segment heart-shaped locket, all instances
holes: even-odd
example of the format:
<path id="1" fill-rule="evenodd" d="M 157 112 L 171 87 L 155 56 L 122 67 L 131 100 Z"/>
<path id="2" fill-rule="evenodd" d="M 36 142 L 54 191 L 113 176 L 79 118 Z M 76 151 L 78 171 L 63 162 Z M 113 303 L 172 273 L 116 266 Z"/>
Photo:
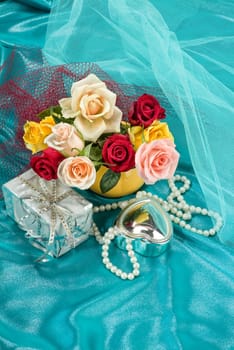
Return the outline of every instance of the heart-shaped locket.
<path id="1" fill-rule="evenodd" d="M 163 253 L 167 248 L 172 237 L 173 231 L 171 220 L 166 212 L 153 197 L 142 197 L 144 198 L 137 199 L 122 210 L 116 222 L 116 226 L 121 234 L 116 237 L 115 241 L 118 247 L 126 250 L 126 243 L 125 236 L 132 239 L 133 250 L 138 253 L 145 256 L 157 256 Z"/>

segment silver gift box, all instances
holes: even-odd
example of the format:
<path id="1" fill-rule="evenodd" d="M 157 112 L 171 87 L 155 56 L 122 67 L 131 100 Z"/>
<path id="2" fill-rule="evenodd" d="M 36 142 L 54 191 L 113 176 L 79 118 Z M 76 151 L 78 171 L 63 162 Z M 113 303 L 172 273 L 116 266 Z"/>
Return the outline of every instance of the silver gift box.
<path id="1" fill-rule="evenodd" d="M 59 180 L 47 181 L 40 178 L 33 170 L 30 170 L 4 184 L 2 188 L 6 206 L 7 214 L 17 222 L 20 228 L 26 232 L 25 236 L 29 239 L 30 243 L 41 250 L 49 256 L 57 258 L 80 244 L 87 239 L 92 232 L 93 219 L 92 214 L 92 204 L 75 191 L 68 187 L 63 185 Z"/>

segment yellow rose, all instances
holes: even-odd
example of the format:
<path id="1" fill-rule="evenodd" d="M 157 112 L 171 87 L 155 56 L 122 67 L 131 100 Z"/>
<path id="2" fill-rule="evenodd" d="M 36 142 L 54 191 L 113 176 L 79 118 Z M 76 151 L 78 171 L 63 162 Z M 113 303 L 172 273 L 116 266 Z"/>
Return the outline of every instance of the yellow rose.
<path id="1" fill-rule="evenodd" d="M 39 124 L 40 124 L 42 133 L 47 136 L 51 133 L 51 130 L 52 128 L 55 124 L 55 122 L 52 116 L 48 116 L 41 120 Z"/>
<path id="2" fill-rule="evenodd" d="M 173 136 L 170 131 L 166 122 L 161 122 L 155 121 L 148 127 L 144 130 L 144 134 L 145 142 L 150 142 L 154 140 L 160 139 L 164 139 L 166 138 L 172 140 L 174 143 L 174 139 Z"/>
<path id="3" fill-rule="evenodd" d="M 139 126 L 134 126 L 128 129 L 128 131 L 129 137 L 131 142 L 134 147 L 134 148 L 136 151 L 143 142 L 144 142 L 144 138 L 143 127 Z"/>
<path id="4" fill-rule="evenodd" d="M 137 150 L 141 144 L 145 142 L 148 143 L 154 140 L 167 138 L 174 142 L 174 140 L 173 136 L 170 131 L 167 123 L 165 122 L 154 121 L 150 126 L 144 129 L 140 126 L 135 126 L 130 128 L 129 131 L 129 135 L 131 142 L 133 145 L 135 150 Z"/>
<path id="5" fill-rule="evenodd" d="M 25 125 L 24 126 L 24 134 L 23 138 L 26 146 L 29 150 L 31 150 L 33 154 L 43 150 L 47 148 L 48 146 L 44 143 L 44 139 L 51 133 L 51 129 L 55 124 L 54 120 L 50 115 L 42 120 L 38 123 L 33 121 L 27 121 Z"/>

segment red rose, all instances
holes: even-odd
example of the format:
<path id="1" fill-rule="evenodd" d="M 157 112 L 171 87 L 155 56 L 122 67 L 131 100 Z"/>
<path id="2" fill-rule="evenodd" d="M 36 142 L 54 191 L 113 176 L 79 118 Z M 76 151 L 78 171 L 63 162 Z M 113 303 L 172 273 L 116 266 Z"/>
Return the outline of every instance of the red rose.
<path id="1" fill-rule="evenodd" d="M 108 167 L 115 172 L 120 172 L 127 171 L 135 167 L 135 152 L 131 143 L 128 136 L 119 134 L 115 134 L 109 137 L 108 137 L 104 144 L 102 151 L 102 157 L 105 163 L 108 163 Z"/>
<path id="2" fill-rule="evenodd" d="M 42 154 L 38 156 L 37 155 L 32 157 L 30 161 L 30 164 L 33 170 L 41 177 L 46 180 L 58 179 L 57 178 L 57 170 L 59 165 L 64 158 L 64 156 L 56 150 L 52 148 L 46 148 L 48 149 L 44 150 Z"/>
<path id="3" fill-rule="evenodd" d="M 165 118 L 165 109 L 161 107 L 158 101 L 154 96 L 148 94 L 144 94 L 138 98 L 138 100 L 133 103 L 129 111 L 128 117 L 131 124 L 134 125 L 140 125 L 146 127 L 150 126 L 153 122 L 153 121 Z"/>

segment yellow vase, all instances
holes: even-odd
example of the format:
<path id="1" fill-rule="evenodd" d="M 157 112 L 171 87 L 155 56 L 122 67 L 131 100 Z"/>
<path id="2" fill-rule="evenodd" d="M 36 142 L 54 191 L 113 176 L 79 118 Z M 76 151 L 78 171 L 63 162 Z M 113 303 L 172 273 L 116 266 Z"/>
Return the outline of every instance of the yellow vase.
<path id="1" fill-rule="evenodd" d="M 90 189 L 94 192 L 102 196 L 112 198 L 120 197 L 128 195 L 133 193 L 137 191 L 144 183 L 144 181 L 139 177 L 135 168 L 125 172 L 121 172 L 121 176 L 117 184 L 110 190 L 108 192 L 102 193 L 100 187 L 100 182 L 102 178 L 102 177 L 108 169 L 107 167 L 103 166 L 101 166 L 97 172 L 96 180 L 95 182 Z"/>

